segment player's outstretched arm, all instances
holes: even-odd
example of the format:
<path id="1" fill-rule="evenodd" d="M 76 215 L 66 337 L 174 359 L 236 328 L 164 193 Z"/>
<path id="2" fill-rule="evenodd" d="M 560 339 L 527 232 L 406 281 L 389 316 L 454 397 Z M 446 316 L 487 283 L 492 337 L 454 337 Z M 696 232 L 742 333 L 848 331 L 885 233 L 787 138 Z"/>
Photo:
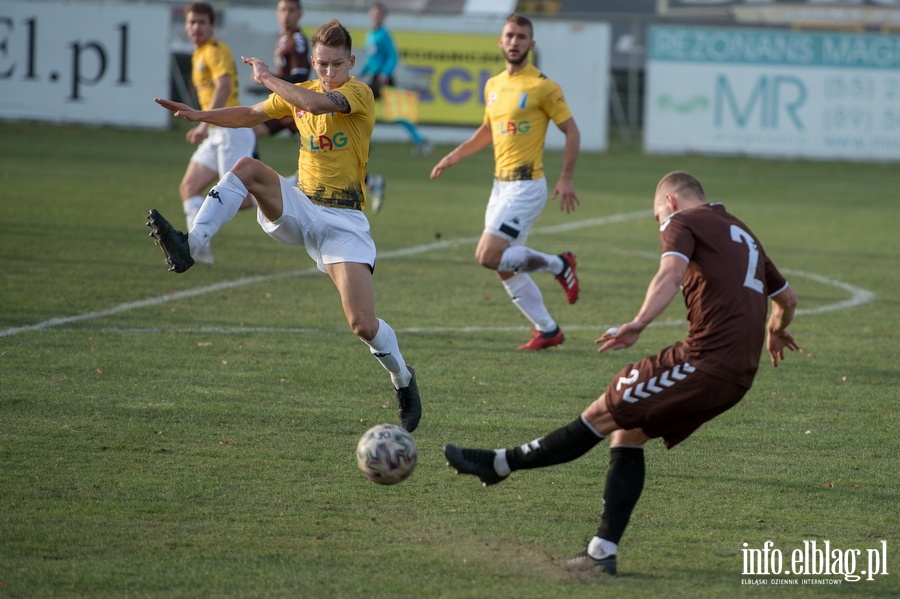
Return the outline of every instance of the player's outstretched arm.
<path id="1" fill-rule="evenodd" d="M 161 106 L 173 112 L 173 116 L 195 122 L 199 121 L 222 127 L 231 128 L 251 127 L 270 119 L 262 109 L 263 103 L 252 106 L 241 106 L 212 109 L 204 111 L 195 109 L 185 104 L 155 97 L 154 101 Z"/>
<path id="2" fill-rule="evenodd" d="M 642 307 L 635 318 L 630 322 L 609 330 L 594 342 L 602 345 L 597 351 L 602 352 L 608 349 L 623 349 L 629 347 L 635 343 L 643 330 L 669 305 L 678 292 L 687 269 L 688 264 L 683 258 L 673 255 L 666 255 L 661 258 L 660 266 L 658 271 L 649 284 Z"/>
<path id="3" fill-rule="evenodd" d="M 292 105 L 312 114 L 324 114 L 334 112 L 349 113 L 351 109 L 349 103 L 344 95 L 339 92 L 332 90 L 323 93 L 292 84 L 277 77 L 270 72 L 267 64 L 259 58 L 242 56 L 242 61 L 253 68 L 253 81 L 264 86 Z"/>
<path id="4" fill-rule="evenodd" d="M 784 348 L 795 351 L 800 349 L 793 336 L 787 329 L 793 319 L 798 301 L 797 297 L 791 287 L 788 286 L 772 298 L 772 309 L 767 325 L 767 348 L 773 367 L 778 367 L 778 361 L 784 361 Z"/>
<path id="5" fill-rule="evenodd" d="M 566 138 L 564 149 L 563 162 L 561 173 L 552 193 L 552 199 L 559 198 L 561 211 L 572 213 L 580 203 L 574 188 L 573 180 L 576 163 L 580 147 L 580 132 L 573 118 L 570 118 L 557 126 L 563 132 Z"/>
<path id="6" fill-rule="evenodd" d="M 189 121 L 195 121 L 199 120 L 198 114 L 202 111 L 197 110 L 186 104 L 166 99 L 158 98 L 154 98 L 155 102 L 164 108 L 171 111 L 175 117 L 183 118 Z"/>
<path id="7" fill-rule="evenodd" d="M 490 128 L 487 123 L 482 123 L 482 125 L 474 132 L 470 138 L 458 146 L 439 161 L 431 171 L 430 178 L 435 179 L 441 175 L 444 170 L 456 164 L 463 159 L 472 155 L 491 145 L 492 139 Z"/>

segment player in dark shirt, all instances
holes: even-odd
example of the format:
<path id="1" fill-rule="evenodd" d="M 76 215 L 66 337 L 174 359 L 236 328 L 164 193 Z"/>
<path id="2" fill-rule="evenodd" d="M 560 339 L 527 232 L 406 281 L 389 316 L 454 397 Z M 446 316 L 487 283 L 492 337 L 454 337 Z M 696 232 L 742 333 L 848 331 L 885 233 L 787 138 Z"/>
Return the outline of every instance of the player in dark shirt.
<path id="1" fill-rule="evenodd" d="M 299 22 L 303 14 L 302 6 L 300 0 L 279 0 L 276 9 L 280 30 L 274 53 L 274 65 L 273 74 L 281 79 L 293 83 L 300 83 L 308 80 L 310 69 L 310 49 L 308 40 L 300 28 Z M 258 137 L 277 134 L 285 129 L 297 135 L 297 130 L 292 116 L 288 116 L 281 119 L 272 119 L 253 128 Z"/>
<path id="2" fill-rule="evenodd" d="M 280 35 L 275 50 L 275 65 L 274 74 L 283 80 L 293 83 L 301 83 L 308 80 L 310 69 L 310 52 L 308 39 L 299 27 L 299 21 L 302 17 L 303 11 L 299 0 L 279 0 L 277 7 L 277 13 L 280 25 Z"/>
<path id="3" fill-rule="evenodd" d="M 448 464 L 462 474 L 476 474 L 485 486 L 499 483 L 515 470 L 552 466 L 578 458 L 609 435 L 610 457 L 600 524 L 587 549 L 568 561 L 568 567 L 615 574 L 617 547 L 643 489 L 645 472 L 643 445 L 652 438 L 662 438 L 668 449 L 687 438 L 703 424 L 737 404 L 750 388 L 759 363 L 764 340 L 773 366 L 784 359 L 784 350 L 800 349 L 788 329 L 797 305 L 796 295 L 766 254 L 759 241 L 746 225 L 728 213 L 721 203 L 707 203 L 701 183 L 689 173 L 675 172 L 667 174 L 656 187 L 654 206 L 662 252 L 659 270 L 649 285 L 642 307 L 634 319 L 608 331 L 596 340 L 601 350 L 629 348 L 682 289 L 688 311 L 689 331 L 685 339 L 621 370 L 598 399 L 571 423 L 517 448 L 492 450 L 444 446 Z M 766 318 L 770 298 L 772 305 L 771 315 Z"/>

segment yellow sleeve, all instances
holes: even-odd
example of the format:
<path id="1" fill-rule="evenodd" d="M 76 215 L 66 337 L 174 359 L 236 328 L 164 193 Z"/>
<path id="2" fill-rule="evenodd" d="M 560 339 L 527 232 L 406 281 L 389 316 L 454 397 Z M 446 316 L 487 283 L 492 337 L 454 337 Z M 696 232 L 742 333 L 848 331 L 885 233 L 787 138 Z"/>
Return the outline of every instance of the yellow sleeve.
<path id="1" fill-rule="evenodd" d="M 279 118 L 293 114 L 293 106 L 285 101 L 278 95 L 272 92 L 265 101 L 263 105 L 263 109 L 267 115 L 273 118 Z"/>
<path id="2" fill-rule="evenodd" d="M 371 92 L 367 93 L 366 86 L 354 80 L 350 80 L 336 90 L 345 96 L 351 108 L 351 113 L 365 117 L 373 113 L 374 109 L 374 103 Z"/>
<path id="3" fill-rule="evenodd" d="M 209 53 L 209 59 L 210 63 L 208 66 L 211 79 L 215 81 L 223 76 L 227 75 L 233 77 L 235 76 L 234 69 L 234 62 L 229 50 L 222 45 L 215 45 L 214 50 Z M 232 84 L 237 85 L 236 77 Z"/>
<path id="4" fill-rule="evenodd" d="M 572 118 L 572 113 L 566 102 L 561 87 L 556 83 L 547 79 L 543 84 L 545 88 L 541 96 L 541 106 L 551 120 L 558 125 Z"/>
<path id="5" fill-rule="evenodd" d="M 490 97 L 493 92 L 494 82 L 494 77 L 490 77 L 487 81 L 484 88 L 483 102 L 485 107 L 483 118 L 483 123 L 490 125 L 491 121 L 489 113 L 487 109 L 491 104 Z"/>

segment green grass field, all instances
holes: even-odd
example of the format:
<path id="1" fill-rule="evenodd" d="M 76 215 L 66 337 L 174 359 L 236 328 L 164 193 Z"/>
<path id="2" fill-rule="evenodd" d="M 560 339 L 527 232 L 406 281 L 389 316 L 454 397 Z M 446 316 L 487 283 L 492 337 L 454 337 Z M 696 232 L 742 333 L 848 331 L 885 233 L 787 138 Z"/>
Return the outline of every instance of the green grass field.
<path id="1" fill-rule="evenodd" d="M 491 182 L 491 156 L 483 152 L 429 182 L 428 172 L 447 147 L 428 158 L 411 156 L 410 146 L 375 144 L 370 167 L 388 178 L 386 208 L 370 218 L 380 257 L 376 271 L 378 313 L 397 330 L 405 357 L 417 370 L 426 414 L 416 433 L 420 463 L 409 481 L 390 487 L 375 486 L 357 471 L 355 441 L 370 425 L 397 420 L 389 377 L 347 328 L 335 289 L 300 249 L 279 245 L 260 231 L 252 213 L 241 213 L 213 241 L 216 265 L 169 274 L 143 223 L 150 207 L 182 223 L 176 188 L 191 151 L 180 128 L 165 133 L 0 123 L 0 597 L 127 597 L 480 598 L 852 596 L 900 596 L 898 369 L 900 307 L 898 165 L 653 156 L 616 143 L 606 155 L 581 155 L 575 180 L 582 206 L 570 216 L 549 205 L 529 243 L 545 252 L 576 252 L 583 298 L 571 307 L 550 275 L 535 277 L 568 339 L 560 348 L 527 354 L 514 351 L 529 329 L 494 275 L 472 259 Z M 444 466 L 444 442 L 486 447 L 519 445 L 568 422 L 596 397 L 621 367 L 685 335 L 683 303 L 679 300 L 628 350 L 597 355 L 593 341 L 604 329 L 632 318 L 658 262 L 658 240 L 649 205 L 658 178 L 673 169 L 690 170 L 702 180 L 711 200 L 720 200 L 753 228 L 802 300 L 792 331 L 803 348 L 776 370 L 765 364 L 746 400 L 672 451 L 648 444 L 646 488 L 620 548 L 618 578 L 574 577 L 561 567 L 596 531 L 608 453 L 606 443 L 570 465 L 515 474 L 502 484 L 488 489 Z M 791 553 L 811 540 L 848 554 L 861 550 L 856 572 L 865 569 L 866 550 L 887 546 L 886 574 L 850 583 L 839 576 L 775 576 L 765 588 L 746 584 L 741 551 L 768 542 L 784 553 L 787 568 Z M 271 138 L 262 144 L 263 158 L 285 175 L 296 165 L 295 142 Z M 559 169 L 560 154 L 547 155 L 551 186 Z M 828 585 L 799 584 L 810 579 L 842 582 Z"/>

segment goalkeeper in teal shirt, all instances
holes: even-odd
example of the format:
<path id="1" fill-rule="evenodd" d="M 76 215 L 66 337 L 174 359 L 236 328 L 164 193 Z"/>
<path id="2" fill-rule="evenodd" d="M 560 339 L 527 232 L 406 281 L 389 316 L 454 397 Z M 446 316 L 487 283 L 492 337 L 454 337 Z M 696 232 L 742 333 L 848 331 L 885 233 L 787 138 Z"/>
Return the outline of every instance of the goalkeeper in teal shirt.
<path id="1" fill-rule="evenodd" d="M 376 100 L 381 98 L 381 91 L 383 86 L 395 86 L 394 72 L 398 65 L 399 59 L 397 48 L 391 35 L 384 24 L 387 13 L 387 9 L 384 3 L 376 2 L 370 9 L 369 14 L 372 27 L 366 36 L 365 43 L 367 55 L 366 61 L 359 73 L 359 79 L 369 84 Z M 404 127 L 408 132 L 416 147 L 416 153 L 420 155 L 427 155 L 431 153 L 432 147 L 421 134 L 413 122 L 401 119 L 393 122 Z"/>
<path id="2" fill-rule="evenodd" d="M 369 12 L 372 28 L 366 35 L 365 44 L 367 55 L 366 61 L 360 73 L 360 79 L 368 81 L 376 99 L 380 97 L 381 86 L 394 84 L 393 74 L 398 62 L 398 53 L 392 37 L 384 25 L 387 9 L 383 3 L 377 2 L 371 8 Z"/>

